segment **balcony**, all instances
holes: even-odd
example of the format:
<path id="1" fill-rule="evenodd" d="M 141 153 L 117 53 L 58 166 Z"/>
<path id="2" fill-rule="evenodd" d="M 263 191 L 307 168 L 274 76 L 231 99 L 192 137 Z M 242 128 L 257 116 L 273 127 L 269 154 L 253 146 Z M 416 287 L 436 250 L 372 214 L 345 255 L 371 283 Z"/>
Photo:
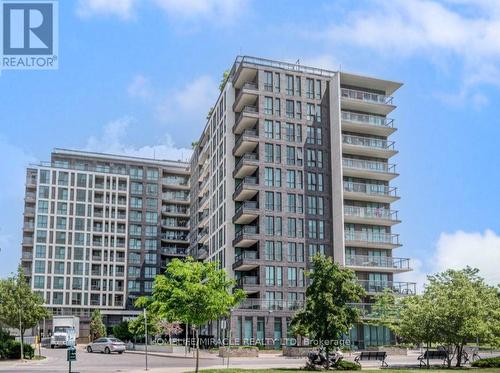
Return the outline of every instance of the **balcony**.
<path id="1" fill-rule="evenodd" d="M 363 183 L 356 183 L 352 182 L 344 181 L 344 198 L 347 199 L 365 201 L 369 202 L 390 203 L 397 201 L 399 198 L 397 195 L 397 188 L 384 185 L 371 184 Z"/>
<path id="2" fill-rule="evenodd" d="M 233 86 L 236 88 L 240 88 L 247 82 L 255 81 L 257 77 L 257 71 L 258 73 L 257 67 L 241 64 L 239 64 L 232 78 Z"/>
<path id="3" fill-rule="evenodd" d="M 207 209 L 209 206 L 209 193 L 207 192 L 199 201 L 198 207 L 199 211 L 201 211 Z"/>
<path id="4" fill-rule="evenodd" d="M 342 125 L 342 130 L 346 131 L 359 132 L 374 135 L 383 136 L 387 137 L 396 131 L 394 127 L 394 120 L 382 116 L 358 113 L 346 111 L 342 111 L 341 115 Z"/>
<path id="5" fill-rule="evenodd" d="M 246 153 L 236 162 L 235 169 L 233 172 L 233 177 L 240 179 L 251 175 L 258 169 L 259 165 L 258 153 Z"/>
<path id="6" fill-rule="evenodd" d="M 258 267 L 259 265 L 259 258 L 258 251 L 246 250 L 235 256 L 235 261 L 232 266 L 233 270 L 238 271 L 249 271 Z"/>
<path id="7" fill-rule="evenodd" d="M 177 256 L 182 257 L 180 256 L 185 256 L 187 252 L 187 249 L 185 248 L 172 246 L 168 246 L 166 247 L 162 247 L 161 250 L 161 254 L 164 255 L 173 256 Z"/>
<path id="8" fill-rule="evenodd" d="M 186 204 L 190 204 L 190 200 L 189 196 L 178 196 L 170 195 L 166 193 L 163 193 L 162 196 L 162 200 L 168 203 Z"/>
<path id="9" fill-rule="evenodd" d="M 28 202 L 35 202 L 36 200 L 36 193 L 30 192 L 26 192 L 25 197 L 25 201 Z"/>
<path id="10" fill-rule="evenodd" d="M 416 295 L 416 283 L 406 282 L 382 281 L 358 280 L 359 285 L 361 285 L 367 293 L 371 294 L 375 294 L 382 293 L 385 289 L 389 289 L 393 291 L 397 295 Z"/>
<path id="11" fill-rule="evenodd" d="M 239 184 L 236 186 L 235 191 L 232 198 L 236 201 L 243 201 L 248 200 L 254 197 L 258 192 L 258 185 L 259 185 L 257 177 L 251 177 L 247 176 L 241 180 Z"/>
<path id="12" fill-rule="evenodd" d="M 265 310 L 272 311 L 276 310 L 291 311 L 296 311 L 304 307 L 305 302 L 300 300 L 290 301 L 280 300 L 282 299 L 271 300 L 256 298 L 247 298 L 238 305 L 238 309 L 253 310 Z"/>
<path id="13" fill-rule="evenodd" d="M 233 149 L 233 155 L 239 157 L 246 153 L 249 153 L 254 151 L 258 144 L 259 138 L 258 132 L 254 129 L 246 129 L 237 139 L 235 145 Z"/>
<path id="14" fill-rule="evenodd" d="M 24 246 L 29 246 L 33 245 L 34 241 L 33 237 L 23 237 L 22 244 Z"/>
<path id="15" fill-rule="evenodd" d="M 169 206 L 164 205 L 163 207 L 162 205 L 162 213 L 166 215 L 177 216 L 185 217 L 189 217 L 189 211 L 187 207 L 183 206 L 177 206 L 167 205 Z"/>
<path id="16" fill-rule="evenodd" d="M 34 222 L 30 221 L 25 221 L 23 227 L 24 231 L 33 231 L 35 228 Z"/>
<path id="17" fill-rule="evenodd" d="M 198 225 L 199 227 L 203 227 L 207 225 L 208 224 L 209 210 L 208 208 L 199 213 L 198 221 Z"/>
<path id="18" fill-rule="evenodd" d="M 398 153 L 394 148 L 394 142 L 382 139 L 376 138 L 357 136 L 343 134 L 342 137 L 343 142 L 342 147 L 343 152 L 346 153 L 355 155 L 368 156 L 382 158 L 389 158 Z"/>
<path id="19" fill-rule="evenodd" d="M 347 176 L 388 181 L 389 181 L 399 176 L 395 171 L 395 165 L 377 161 L 372 161 L 359 159 L 347 158 L 342 158 L 343 170 L 343 175 Z"/>
<path id="20" fill-rule="evenodd" d="M 235 124 L 233 127 L 233 134 L 241 134 L 245 129 L 255 128 L 258 122 L 258 115 L 259 115 L 257 106 L 245 106 L 241 111 L 236 117 Z"/>
<path id="21" fill-rule="evenodd" d="M 34 216 L 35 214 L 35 208 L 29 207 L 25 207 L 24 211 L 24 215 L 27 216 Z"/>
<path id="22" fill-rule="evenodd" d="M 393 111 L 396 107 L 392 103 L 393 99 L 391 96 L 387 96 L 383 94 L 369 92 L 355 89 L 341 88 L 341 108 L 350 111 L 354 111 L 367 112 L 380 115 L 386 115 Z"/>
<path id="23" fill-rule="evenodd" d="M 390 233 L 384 233 L 361 231 L 345 231 L 345 238 L 346 246 L 360 247 L 369 248 L 392 249 L 401 246 L 399 242 L 399 235 Z"/>
<path id="24" fill-rule="evenodd" d="M 186 243 L 187 237 L 187 233 L 183 232 L 168 231 L 167 233 L 162 234 L 162 235 L 161 239 L 164 241 L 175 241 L 179 242 Z"/>
<path id="25" fill-rule="evenodd" d="M 258 218 L 259 209 L 257 201 L 245 201 L 235 210 L 235 214 L 233 218 L 233 224 L 248 224 L 252 222 Z"/>
<path id="26" fill-rule="evenodd" d="M 250 293 L 254 293 L 259 291 L 259 280 L 258 276 L 243 276 L 238 279 L 237 280 L 237 287 L 243 289 L 247 294 Z"/>
<path id="27" fill-rule="evenodd" d="M 198 191 L 199 195 L 203 195 L 206 191 L 209 184 L 209 178 L 207 178 L 199 185 L 199 189 Z"/>
<path id="28" fill-rule="evenodd" d="M 239 112 L 246 106 L 255 106 L 258 99 L 258 84 L 251 82 L 245 82 L 242 86 L 237 93 L 233 107 L 233 112 Z"/>
<path id="29" fill-rule="evenodd" d="M 233 247 L 241 247 L 246 248 L 251 246 L 258 242 L 258 237 L 259 233 L 258 226 L 248 225 L 244 225 L 240 230 L 235 233 L 235 238 L 233 241 Z"/>
<path id="30" fill-rule="evenodd" d="M 362 207 L 354 206 L 348 206 L 344 205 L 344 221 L 347 223 L 356 223 L 365 224 L 382 225 L 391 226 L 400 223 L 397 216 L 397 211 L 381 208 Z"/>
<path id="31" fill-rule="evenodd" d="M 197 236 L 198 243 L 203 244 L 205 244 L 208 239 L 208 227 L 204 227 L 198 234 L 198 238 Z"/>
<path id="32" fill-rule="evenodd" d="M 399 273 L 404 272 L 411 271 L 410 264 L 410 260 L 407 258 L 383 257 L 379 257 L 366 255 L 352 255 L 350 256 L 346 256 L 345 261 L 345 265 L 355 270 L 361 271 L 366 270 L 381 272 Z"/>

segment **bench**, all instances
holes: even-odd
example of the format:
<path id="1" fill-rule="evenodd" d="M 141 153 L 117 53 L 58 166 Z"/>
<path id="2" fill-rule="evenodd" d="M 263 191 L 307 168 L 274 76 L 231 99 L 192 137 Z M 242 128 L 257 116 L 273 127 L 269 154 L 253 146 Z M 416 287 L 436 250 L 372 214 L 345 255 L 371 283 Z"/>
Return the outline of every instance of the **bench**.
<path id="1" fill-rule="evenodd" d="M 363 351 L 359 355 L 355 357 L 355 362 L 359 363 L 359 361 L 368 360 L 376 360 L 381 361 L 382 368 L 383 367 L 387 367 L 388 365 L 385 360 L 387 356 L 387 353 L 383 351 Z"/>
<path id="2" fill-rule="evenodd" d="M 428 350 L 418 357 L 418 359 L 420 363 L 420 367 L 425 366 L 427 366 L 427 360 L 442 360 L 443 364 L 444 365 L 448 355 L 447 351 L 443 350 Z"/>

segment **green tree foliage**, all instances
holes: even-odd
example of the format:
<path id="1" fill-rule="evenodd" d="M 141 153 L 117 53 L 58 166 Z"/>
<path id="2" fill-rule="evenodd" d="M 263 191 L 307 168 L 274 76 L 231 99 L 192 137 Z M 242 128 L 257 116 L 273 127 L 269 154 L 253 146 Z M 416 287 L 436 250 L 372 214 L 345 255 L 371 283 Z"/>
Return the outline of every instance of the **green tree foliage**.
<path id="1" fill-rule="evenodd" d="M 223 72 L 223 74 L 219 87 L 220 92 L 222 92 L 229 78 L 230 71 L 228 70 L 227 70 Z"/>
<path id="2" fill-rule="evenodd" d="M 94 310 L 91 317 L 90 326 L 90 335 L 92 340 L 95 340 L 99 338 L 107 336 L 106 335 L 106 328 L 103 322 L 102 314 L 101 313 L 99 309 L 95 309 L 97 310 Z"/>
<path id="3" fill-rule="evenodd" d="M 399 324 L 402 305 L 402 298 L 396 297 L 391 289 L 385 289 L 383 293 L 377 295 L 369 313 L 366 315 L 370 318 L 368 324 L 385 326 L 394 331 Z"/>
<path id="4" fill-rule="evenodd" d="M 30 286 L 25 277 L 23 269 L 20 265 L 16 274 L 6 279 L 0 280 L 0 323 L 11 328 L 20 329 L 22 344 L 24 341 L 24 334 L 26 330 L 32 328 L 37 325 L 40 320 L 49 316 L 49 314 L 44 305 L 43 299 L 32 291 Z"/>
<path id="5" fill-rule="evenodd" d="M 212 115 L 213 111 L 214 111 L 214 107 L 210 107 L 210 108 L 207 114 L 206 119 L 207 120 L 209 120 Z"/>
<path id="6" fill-rule="evenodd" d="M 466 343 L 477 339 L 497 346 L 500 338 L 500 294 L 498 288 L 486 285 L 483 279 L 478 276 L 478 270 L 468 267 L 462 270 L 450 270 L 428 277 L 429 283 L 426 287 L 423 295 L 411 297 L 405 300 L 402 307 L 400 324 L 396 331 L 404 338 L 415 343 L 424 342 L 428 345 L 435 342 L 444 345 L 448 352 L 448 366 L 451 366 L 452 358 L 457 357 L 456 366 L 461 367 L 463 348 Z"/>
<path id="7" fill-rule="evenodd" d="M 113 326 L 112 330 L 113 336 L 123 341 L 131 341 L 133 338 L 133 334 L 130 332 L 129 327 L 129 322 L 127 321 L 122 321 L 122 322 L 114 326 Z"/>
<path id="8" fill-rule="evenodd" d="M 231 288 L 235 285 L 235 281 L 228 279 L 225 271 L 217 269 L 217 262 L 198 262 L 189 257 L 185 261 L 175 259 L 169 263 L 164 274 L 156 277 L 152 296 L 149 300 L 148 309 L 162 319 L 181 322 L 195 327 L 197 344 L 196 363 L 196 373 L 199 367 L 199 328 L 210 321 L 216 320 L 229 314 L 231 308 L 235 307 L 245 296 L 244 292 L 239 289 L 231 293 Z M 138 300 L 142 305 L 145 300 Z"/>
<path id="9" fill-rule="evenodd" d="M 145 327 L 146 327 L 144 318 L 144 314 L 142 311 L 137 317 L 129 321 L 129 330 L 131 334 L 135 337 L 145 337 Z M 146 314 L 147 320 L 147 328 L 148 336 L 154 336 L 159 335 L 160 331 L 158 327 L 158 319 L 157 315 L 149 311 L 148 310 Z"/>
<path id="10" fill-rule="evenodd" d="M 160 319 L 157 325 L 160 333 L 165 334 L 163 335 L 168 335 L 169 339 L 169 344 L 171 344 L 172 340 L 172 335 L 177 335 L 183 332 L 183 328 L 181 326 L 178 322 L 170 322 L 166 319 L 162 319 L 161 321 Z"/>
<path id="11" fill-rule="evenodd" d="M 297 334 L 308 337 L 316 341 L 324 348 L 328 358 L 334 341 L 338 341 L 343 335 L 348 333 L 353 324 L 359 320 L 358 309 L 349 305 L 353 303 L 358 303 L 365 293 L 361 286 L 357 284 L 354 272 L 345 268 L 341 268 L 330 258 L 317 255 L 313 258 L 313 270 L 306 273 L 311 281 L 306 291 L 306 303 L 304 308 L 296 313 L 291 323 L 292 330 Z"/>

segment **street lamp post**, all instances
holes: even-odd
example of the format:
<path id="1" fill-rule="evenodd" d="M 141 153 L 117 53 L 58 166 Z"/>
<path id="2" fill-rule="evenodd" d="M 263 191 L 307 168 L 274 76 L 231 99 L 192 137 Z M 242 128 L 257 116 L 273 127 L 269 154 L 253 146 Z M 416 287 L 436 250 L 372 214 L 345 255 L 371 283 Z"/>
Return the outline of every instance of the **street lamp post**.
<path id="1" fill-rule="evenodd" d="M 145 307 L 144 310 L 144 317 L 145 335 L 145 369 L 147 372 L 148 368 L 148 346 L 147 348 L 148 343 L 148 339 L 147 320 L 147 315 Z"/>

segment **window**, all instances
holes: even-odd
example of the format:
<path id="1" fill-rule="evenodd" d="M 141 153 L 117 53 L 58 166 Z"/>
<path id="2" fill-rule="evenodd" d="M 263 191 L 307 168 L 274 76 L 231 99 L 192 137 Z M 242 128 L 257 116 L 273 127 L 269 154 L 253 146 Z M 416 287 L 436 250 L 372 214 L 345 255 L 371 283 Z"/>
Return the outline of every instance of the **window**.
<path id="1" fill-rule="evenodd" d="M 147 171 L 147 180 L 154 181 L 158 180 L 159 176 L 159 171 L 158 169 L 154 169 L 148 168 Z"/>
<path id="2" fill-rule="evenodd" d="M 47 231 L 45 231 L 37 230 L 36 235 L 36 242 L 39 243 L 46 243 L 47 239 Z"/>
<path id="3" fill-rule="evenodd" d="M 35 252 L 35 257 L 38 258 L 45 258 L 46 256 L 46 246 L 44 245 L 36 245 Z"/>
<path id="4" fill-rule="evenodd" d="M 292 189 L 296 188 L 296 174 L 294 170 L 287 170 L 287 187 Z"/>
<path id="5" fill-rule="evenodd" d="M 68 189 L 66 188 L 58 188 L 58 199 L 61 200 L 68 200 Z"/>
<path id="6" fill-rule="evenodd" d="M 271 115 L 273 114 L 273 98 L 271 97 L 264 97 L 264 114 Z"/>
<path id="7" fill-rule="evenodd" d="M 53 288 L 56 289 L 64 289 L 64 277 L 54 277 L 53 282 Z"/>
<path id="8" fill-rule="evenodd" d="M 83 275 L 83 263 L 74 262 L 73 265 L 73 275 Z"/>
<path id="9" fill-rule="evenodd" d="M 37 228 L 47 228 L 48 226 L 48 216 L 44 215 L 37 215 Z"/>
<path id="10" fill-rule="evenodd" d="M 48 201 L 44 201 L 40 200 L 42 201 L 38 201 L 38 212 L 41 213 L 48 213 Z"/>
<path id="11" fill-rule="evenodd" d="M 156 264 L 157 262 L 157 258 L 156 254 L 147 253 L 149 254 L 145 254 L 145 263 L 148 264 Z"/>
<path id="12" fill-rule="evenodd" d="M 77 186 L 80 187 L 87 187 L 87 175 L 78 173 L 80 174 L 77 174 Z"/>
<path id="13" fill-rule="evenodd" d="M 270 144 L 266 143 L 265 146 L 265 162 L 270 163 L 274 162 L 273 150 L 274 150 L 273 144 Z"/>
<path id="14" fill-rule="evenodd" d="M 282 243 L 280 242 L 269 241 L 265 241 L 265 258 L 266 260 L 270 260 L 281 261 L 282 259 Z"/>
<path id="15" fill-rule="evenodd" d="M 275 80 L 274 78 L 275 86 L 275 92 L 278 93 L 280 92 L 280 75 L 279 73 L 275 73 Z"/>
<path id="16" fill-rule="evenodd" d="M 39 186 L 39 190 L 38 194 L 39 198 L 43 198 L 47 199 L 49 198 L 49 194 L 50 188 L 47 186 Z"/>
<path id="17" fill-rule="evenodd" d="M 310 99 L 313 99 L 314 97 L 314 80 L 309 78 L 306 78 L 306 97 Z"/>
<path id="18" fill-rule="evenodd" d="M 45 274 L 45 261 L 37 260 L 35 260 L 34 272 L 37 273 L 41 274 Z"/>
<path id="19" fill-rule="evenodd" d="M 322 119 L 321 120 L 322 116 L 321 111 L 321 106 L 319 105 L 317 105 L 315 109 L 316 109 L 315 111 L 315 115 L 316 119 L 315 117 L 316 122 L 320 123 Z"/>
<path id="20" fill-rule="evenodd" d="M 157 273 L 156 271 L 156 267 L 145 267 L 145 272 L 144 274 L 145 278 L 153 278 L 155 277 Z"/>
<path id="21" fill-rule="evenodd" d="M 64 260 L 65 258 L 65 247 L 57 246 L 56 246 L 55 250 L 55 254 L 54 258 L 57 259 Z"/>
<path id="22" fill-rule="evenodd" d="M 64 217 L 57 217 L 56 222 L 56 229 L 65 230 L 67 225 L 67 219 Z"/>
<path id="23" fill-rule="evenodd" d="M 300 76 L 296 76 L 295 79 L 295 90 L 296 96 L 301 96 L 301 80 Z"/>
<path id="24" fill-rule="evenodd" d="M 296 237 L 296 219 L 294 218 L 289 218 L 287 219 L 288 223 L 287 222 L 288 230 L 288 237 L 292 238 Z"/>
<path id="25" fill-rule="evenodd" d="M 315 91 L 316 95 L 316 99 L 321 99 L 322 92 L 321 85 L 321 80 L 316 80 Z"/>
<path id="26" fill-rule="evenodd" d="M 281 123 L 278 121 L 275 122 L 274 131 L 274 137 L 276 140 L 280 140 L 281 138 Z"/>
<path id="27" fill-rule="evenodd" d="M 66 172 L 59 172 L 59 174 L 58 185 L 65 186 L 67 186 L 69 181 L 69 174 Z"/>
<path id="28" fill-rule="evenodd" d="M 293 95 L 294 93 L 294 77 L 291 75 L 286 75 L 287 84 L 286 89 L 286 94 L 289 95 Z"/>
<path id="29" fill-rule="evenodd" d="M 274 107 L 275 116 L 281 116 L 281 102 L 279 98 L 275 98 L 275 109 Z"/>
<path id="30" fill-rule="evenodd" d="M 132 182 L 130 185 L 130 192 L 133 194 L 142 194 L 143 192 L 143 184 L 141 183 L 136 182 Z"/>
<path id="31" fill-rule="evenodd" d="M 308 238 L 315 239 L 317 239 L 317 221 L 313 220 L 308 220 L 308 230 L 307 235 L 308 233 Z"/>
<path id="32" fill-rule="evenodd" d="M 63 303 L 63 293 L 61 292 L 54 292 L 53 295 L 53 304 L 62 305 Z"/>
<path id="33" fill-rule="evenodd" d="M 65 264 L 64 262 L 55 262 L 54 265 L 54 274 L 64 274 Z"/>
<path id="34" fill-rule="evenodd" d="M 274 137 L 273 134 L 273 121 L 269 120 L 265 120 L 264 123 L 265 137 L 268 138 L 272 139 Z"/>
<path id="35" fill-rule="evenodd" d="M 141 222 L 142 220 L 142 212 L 133 210 L 131 211 L 129 216 L 131 221 L 137 222 Z"/>
<path id="36" fill-rule="evenodd" d="M 292 100 L 286 100 L 286 117 L 288 118 L 292 118 L 293 120 L 295 111 L 294 105 L 294 101 Z"/>
<path id="37" fill-rule="evenodd" d="M 296 287 L 298 283 L 297 282 L 297 268 L 293 267 L 289 267 L 287 273 L 288 282 L 288 286 L 292 287 Z"/>
<path id="38" fill-rule="evenodd" d="M 295 165 L 295 147 L 289 146 L 287 146 L 287 165 Z"/>
<path id="39" fill-rule="evenodd" d="M 281 177 L 281 169 L 277 168 L 275 170 L 275 181 L 274 186 L 279 188 L 280 187 L 282 186 Z"/>
<path id="40" fill-rule="evenodd" d="M 34 288 L 39 289 L 43 289 L 45 286 L 45 277 L 43 276 L 34 276 Z"/>
<path id="41" fill-rule="evenodd" d="M 265 209 L 271 211 L 275 210 L 274 209 L 274 194 L 275 193 L 266 191 L 265 194 Z"/>
<path id="42" fill-rule="evenodd" d="M 40 173 L 39 182 L 42 184 L 49 184 L 50 182 L 50 171 L 46 170 L 41 170 Z"/>
<path id="43" fill-rule="evenodd" d="M 264 74 L 264 90 L 268 91 L 272 91 L 273 89 L 273 73 L 268 71 L 265 71 Z"/>
<path id="44" fill-rule="evenodd" d="M 266 167 L 265 170 L 265 186 L 273 186 L 273 169 L 269 167 Z"/>
<path id="45" fill-rule="evenodd" d="M 275 163 L 279 164 L 280 162 L 281 164 L 281 145 L 275 145 Z"/>
<path id="46" fill-rule="evenodd" d="M 132 208 L 142 208 L 142 198 L 135 197 L 131 197 L 130 200 L 130 204 Z"/>
<path id="47" fill-rule="evenodd" d="M 295 115 L 296 119 L 302 119 L 302 103 L 299 101 L 297 101 L 295 105 L 296 112 Z"/>
<path id="48" fill-rule="evenodd" d="M 158 213 L 154 212 L 146 212 L 146 223 L 148 223 L 152 224 L 157 223 L 158 219 Z"/>
<path id="49" fill-rule="evenodd" d="M 131 167 L 129 172 L 131 177 L 131 178 L 136 179 L 142 179 L 143 177 L 143 168 L 141 167 Z"/>

